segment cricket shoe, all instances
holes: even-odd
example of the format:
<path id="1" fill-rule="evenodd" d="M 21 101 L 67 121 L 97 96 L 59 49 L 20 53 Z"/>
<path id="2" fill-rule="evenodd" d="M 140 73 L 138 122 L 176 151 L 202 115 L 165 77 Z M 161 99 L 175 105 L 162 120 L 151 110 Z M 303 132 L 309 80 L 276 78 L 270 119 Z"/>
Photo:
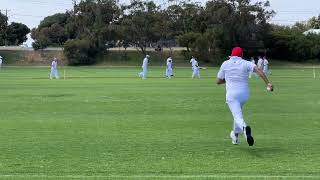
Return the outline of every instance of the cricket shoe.
<path id="1" fill-rule="evenodd" d="M 234 145 L 238 145 L 239 143 L 238 134 L 235 134 L 234 131 L 231 131 L 230 136 L 232 140 L 232 144 Z"/>
<path id="2" fill-rule="evenodd" d="M 244 129 L 244 134 L 246 139 L 249 146 L 253 146 L 254 142 L 254 137 L 253 139 L 251 132 L 252 134 L 251 129 L 251 127 L 250 126 L 246 126 Z"/>

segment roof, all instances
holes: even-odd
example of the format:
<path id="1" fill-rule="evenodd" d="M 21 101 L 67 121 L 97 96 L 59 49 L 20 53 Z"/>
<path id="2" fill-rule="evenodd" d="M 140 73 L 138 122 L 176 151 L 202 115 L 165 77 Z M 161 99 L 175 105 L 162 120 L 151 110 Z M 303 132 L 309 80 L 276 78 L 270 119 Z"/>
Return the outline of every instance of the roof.
<path id="1" fill-rule="evenodd" d="M 306 31 L 302 34 L 306 35 L 311 34 L 316 34 L 320 35 L 320 29 L 310 29 Z"/>

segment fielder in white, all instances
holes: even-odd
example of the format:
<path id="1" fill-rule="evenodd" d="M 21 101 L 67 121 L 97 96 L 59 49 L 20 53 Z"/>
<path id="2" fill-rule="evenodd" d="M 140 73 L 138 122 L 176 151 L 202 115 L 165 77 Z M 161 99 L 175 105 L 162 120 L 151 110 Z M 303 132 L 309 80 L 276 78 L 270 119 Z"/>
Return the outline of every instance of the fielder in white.
<path id="1" fill-rule="evenodd" d="M 218 73 L 217 78 L 217 84 L 222 84 L 226 83 L 226 101 L 229 107 L 234 119 L 233 128 L 230 135 L 233 144 L 238 144 L 239 140 L 238 138 L 241 133 L 244 133 L 246 139 L 250 147 L 254 144 L 254 139 L 252 136 L 250 125 L 249 127 L 244 120 L 242 112 L 243 106 L 248 100 L 249 96 L 248 78 L 249 72 L 256 72 L 264 81 L 269 91 L 273 91 L 273 86 L 272 84 L 260 69 L 256 67 L 256 65 L 248 61 L 242 59 L 243 53 L 242 49 L 239 47 L 237 47 L 232 50 L 231 58 L 223 63 Z"/>
<path id="2" fill-rule="evenodd" d="M 255 60 L 254 57 L 251 57 L 250 62 L 251 60 L 251 63 L 255 64 Z M 250 72 L 249 74 L 249 78 L 253 77 L 252 76 L 253 73 L 254 75 L 254 72 Z"/>
<path id="3" fill-rule="evenodd" d="M 173 71 L 172 67 L 173 61 L 171 56 L 169 56 L 166 62 L 166 78 L 171 79 L 172 74 L 173 76 Z"/>
<path id="4" fill-rule="evenodd" d="M 257 66 L 262 72 L 264 68 L 264 66 L 263 59 L 259 56 L 258 55 L 258 61 Z"/>
<path id="5" fill-rule="evenodd" d="M 147 73 L 147 69 L 149 61 L 149 57 L 151 56 L 147 55 L 146 55 L 143 61 L 142 68 L 142 72 L 139 73 L 139 77 L 143 78 L 141 79 L 146 79 Z"/>
<path id="6" fill-rule="evenodd" d="M 191 58 L 190 62 L 192 65 L 193 74 L 192 72 L 192 78 L 193 80 L 196 75 L 197 75 L 199 80 L 201 78 L 200 75 L 200 71 L 198 63 L 196 59 L 192 56 L 192 60 Z"/>
<path id="7" fill-rule="evenodd" d="M 51 65 L 50 79 L 54 79 L 53 78 L 54 75 L 56 79 L 60 79 L 59 78 L 57 66 L 57 58 L 54 58 Z"/>
<path id="8" fill-rule="evenodd" d="M 3 61 L 2 58 L 2 56 L 0 56 L 0 69 L 1 69 Z"/>
<path id="9" fill-rule="evenodd" d="M 269 72 L 268 65 L 269 67 L 269 63 L 265 56 L 263 58 L 263 71 L 266 76 L 268 76 Z"/>

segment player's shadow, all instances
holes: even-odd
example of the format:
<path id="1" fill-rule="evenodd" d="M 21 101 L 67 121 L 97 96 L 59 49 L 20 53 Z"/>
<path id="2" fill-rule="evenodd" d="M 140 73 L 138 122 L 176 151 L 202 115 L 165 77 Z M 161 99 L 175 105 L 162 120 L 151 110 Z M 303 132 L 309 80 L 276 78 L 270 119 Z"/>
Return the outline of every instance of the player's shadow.
<path id="1" fill-rule="evenodd" d="M 240 147 L 239 149 L 249 155 L 254 156 L 252 157 L 262 158 L 273 157 L 275 155 L 286 153 L 285 154 L 288 152 L 284 152 L 287 150 L 280 148 L 282 147 L 261 147 L 253 146 L 251 147 Z"/>

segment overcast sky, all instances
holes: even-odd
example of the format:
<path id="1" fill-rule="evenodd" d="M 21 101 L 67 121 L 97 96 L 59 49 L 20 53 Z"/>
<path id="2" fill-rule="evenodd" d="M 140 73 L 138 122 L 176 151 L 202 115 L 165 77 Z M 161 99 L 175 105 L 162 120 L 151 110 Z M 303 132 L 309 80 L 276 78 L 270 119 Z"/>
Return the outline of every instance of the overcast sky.
<path id="1" fill-rule="evenodd" d="M 26 24 L 29 28 L 33 28 L 38 26 L 41 20 L 45 17 L 52 14 L 60 12 L 65 12 L 65 10 L 72 8 L 72 0 L 0 0 L 0 9 L 2 13 L 6 13 L 4 10 L 8 9 L 8 13 L 9 21 L 20 22 Z M 271 4 L 271 9 L 275 10 L 277 14 L 276 13 L 275 17 L 270 21 L 277 24 L 291 25 L 298 21 L 303 21 L 307 20 L 313 16 L 316 16 L 320 14 L 320 0 L 269 0 Z M 155 0 L 155 2 L 162 4 L 168 0 Z M 120 0 L 121 3 L 129 2 L 129 0 Z M 206 0 L 197 0 L 205 4 Z M 250 0 L 253 2 L 256 2 L 260 0 Z M 27 44 L 31 44 L 30 39 Z"/>

